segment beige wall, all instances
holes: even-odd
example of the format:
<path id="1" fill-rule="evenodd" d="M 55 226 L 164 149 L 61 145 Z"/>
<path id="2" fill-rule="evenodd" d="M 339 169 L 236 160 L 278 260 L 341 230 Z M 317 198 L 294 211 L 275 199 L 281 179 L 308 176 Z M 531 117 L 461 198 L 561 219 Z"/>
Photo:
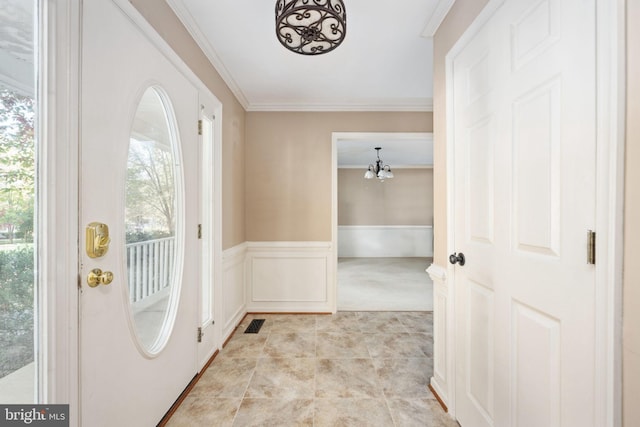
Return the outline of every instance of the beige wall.
<path id="1" fill-rule="evenodd" d="M 233 94 L 170 8 L 165 2 L 154 0 L 129 0 L 223 104 L 223 183 L 223 248 L 229 248 L 245 241 L 329 241 L 331 237 L 331 132 L 432 132 L 432 114 L 425 113 L 246 113 Z M 263 164 L 270 164 L 267 168 L 257 167 Z M 325 170 L 319 175 L 316 170 Z"/>
<path id="2" fill-rule="evenodd" d="M 246 236 L 248 241 L 331 241 L 332 132 L 432 132 L 432 113 L 368 112 L 360 113 L 248 112 L 246 120 Z"/>
<path id="3" fill-rule="evenodd" d="M 409 169 L 393 168 L 394 178 L 383 182 L 377 179 L 364 179 L 364 169 L 338 169 L 338 225 L 433 225 L 433 169 Z"/>
<path id="4" fill-rule="evenodd" d="M 634 427 L 640 425 L 640 265 L 638 261 L 640 255 L 640 167 L 640 96 L 640 25 L 640 2 L 631 0 L 627 2 L 627 116 L 625 186 L 624 266 L 623 305 L 623 427 Z"/>
<path id="5" fill-rule="evenodd" d="M 434 36 L 434 188 L 434 264 L 445 266 L 447 262 L 447 229 L 446 162 L 446 93 L 445 70 L 445 56 L 479 13 L 489 1 L 487 0 L 457 0 Z"/>
<path id="6" fill-rule="evenodd" d="M 244 183 L 245 111 L 228 87 L 166 2 L 155 0 L 129 0 L 136 8 L 223 104 L 222 125 L 222 162 L 223 166 L 222 195 L 222 225 L 223 231 L 222 240 L 223 250 L 245 242 L 245 226 Z"/>

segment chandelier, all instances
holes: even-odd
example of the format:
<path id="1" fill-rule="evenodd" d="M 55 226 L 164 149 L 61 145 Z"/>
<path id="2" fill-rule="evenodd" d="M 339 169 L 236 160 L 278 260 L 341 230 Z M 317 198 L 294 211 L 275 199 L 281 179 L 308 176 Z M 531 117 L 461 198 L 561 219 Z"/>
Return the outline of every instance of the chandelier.
<path id="1" fill-rule="evenodd" d="M 371 164 L 369 165 L 368 169 L 365 173 L 364 178 L 369 179 L 377 178 L 381 180 L 394 178 L 394 176 L 389 165 L 384 165 L 383 161 L 380 159 L 379 154 L 381 147 L 376 147 L 375 150 L 376 150 L 377 158 L 375 165 Z"/>
<path id="2" fill-rule="evenodd" d="M 291 51 L 304 55 L 316 55 L 329 52 L 341 44 L 345 37 L 346 31 L 346 11 L 342 0 L 277 0 L 276 5 L 276 34 L 281 44 Z"/>

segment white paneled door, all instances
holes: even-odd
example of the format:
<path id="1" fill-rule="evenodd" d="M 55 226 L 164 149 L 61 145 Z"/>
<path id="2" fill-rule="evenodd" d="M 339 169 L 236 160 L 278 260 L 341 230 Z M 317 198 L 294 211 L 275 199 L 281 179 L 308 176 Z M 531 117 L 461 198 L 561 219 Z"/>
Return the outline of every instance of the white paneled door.
<path id="1" fill-rule="evenodd" d="M 595 35 L 595 0 L 505 0 L 452 59 L 453 74 L 452 95 L 453 104 L 455 239 L 454 251 L 464 254 L 465 264 L 455 264 L 456 354 L 456 416 L 463 427 L 490 426 L 513 427 L 593 426 L 595 401 L 595 266 L 587 264 L 587 233 L 595 223 L 596 76 Z"/>
<path id="2" fill-rule="evenodd" d="M 81 424 L 85 426 L 147 426 L 157 424 L 198 370 L 197 326 L 203 317 L 211 323 L 210 304 L 201 309 L 198 298 L 201 272 L 197 231 L 199 219 L 199 165 L 198 144 L 199 94 L 197 89 L 135 24 L 115 1 L 105 0 L 83 2 L 82 52 L 80 217 L 82 242 L 80 282 L 80 380 Z"/>

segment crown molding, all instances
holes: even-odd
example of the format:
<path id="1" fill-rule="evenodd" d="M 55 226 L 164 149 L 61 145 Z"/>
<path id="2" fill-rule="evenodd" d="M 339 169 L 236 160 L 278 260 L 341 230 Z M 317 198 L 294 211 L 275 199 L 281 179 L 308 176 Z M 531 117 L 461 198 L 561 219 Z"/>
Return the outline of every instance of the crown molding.
<path id="1" fill-rule="evenodd" d="M 193 17 L 181 0 L 166 0 L 169 6 L 179 19 L 215 69 L 220 75 L 231 91 L 245 110 L 249 111 L 249 101 L 231 74 L 225 66 L 213 47 L 207 41 L 207 39 L 196 23 Z"/>
<path id="2" fill-rule="evenodd" d="M 433 98 L 424 98 L 417 101 L 407 100 L 399 100 L 395 102 L 348 103 L 342 104 L 329 104 L 297 103 L 293 102 L 287 103 L 250 103 L 246 111 L 253 112 L 354 112 L 433 112 Z"/>
<path id="3" fill-rule="evenodd" d="M 248 112 L 433 112 L 433 98 L 383 100 L 373 100 L 369 102 L 356 102 L 337 104 L 307 103 L 301 102 L 277 102 L 269 103 L 251 102 L 247 97 L 224 64 L 215 50 L 208 41 L 182 0 L 166 0 L 168 5 L 173 11 L 224 81 L 242 106 Z M 440 8 L 440 4 L 452 0 L 441 0 L 436 9 Z"/>
<path id="4" fill-rule="evenodd" d="M 433 12 L 422 33 L 422 37 L 429 38 L 435 37 L 434 36 L 442 22 L 443 22 L 448 13 L 455 2 L 455 0 L 440 0 L 435 7 Z"/>

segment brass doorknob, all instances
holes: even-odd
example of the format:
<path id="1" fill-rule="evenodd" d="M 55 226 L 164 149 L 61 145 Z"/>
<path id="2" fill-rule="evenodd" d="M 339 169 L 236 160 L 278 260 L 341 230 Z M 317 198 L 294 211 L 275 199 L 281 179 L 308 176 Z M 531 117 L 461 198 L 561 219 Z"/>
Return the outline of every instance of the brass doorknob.
<path id="1" fill-rule="evenodd" d="M 87 278 L 87 282 L 90 287 L 96 287 L 101 284 L 106 285 L 110 284 L 113 279 L 113 273 L 109 271 L 103 271 L 97 268 L 92 270 L 89 274 Z"/>

